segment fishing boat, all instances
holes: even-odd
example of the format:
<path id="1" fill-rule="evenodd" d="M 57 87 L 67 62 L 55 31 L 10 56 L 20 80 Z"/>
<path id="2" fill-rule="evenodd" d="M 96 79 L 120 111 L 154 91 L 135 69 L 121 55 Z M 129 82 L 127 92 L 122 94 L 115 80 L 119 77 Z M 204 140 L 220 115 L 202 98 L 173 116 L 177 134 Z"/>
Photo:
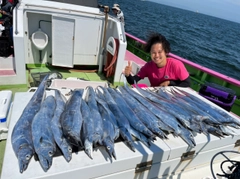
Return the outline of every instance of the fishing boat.
<path id="1" fill-rule="evenodd" d="M 3 116 L 0 125 L 1 148 L 6 148 L 4 153 L 1 149 L 0 155 L 4 157 L 1 173 L 1 178 L 65 178 L 70 176 L 74 178 L 179 178 L 203 178 L 212 175 L 209 165 L 218 167 L 225 160 L 222 151 L 229 151 L 231 160 L 239 160 L 238 156 L 240 131 L 235 129 L 235 135 L 219 138 L 211 135 L 207 137 L 203 134 L 195 136 L 196 144 L 194 148 L 189 147 L 182 139 L 170 136 L 168 140 L 157 139 L 151 146 L 147 147 L 136 140 L 136 151 L 132 152 L 123 142 L 116 143 L 117 160 L 113 161 L 107 158 L 107 154 L 101 148 L 94 153 L 93 160 L 89 159 L 83 151 L 74 154 L 71 162 L 67 163 L 62 156 L 55 157 L 51 168 L 47 172 L 43 171 L 37 161 L 32 160 L 26 171 L 20 174 L 17 159 L 12 149 L 10 135 L 17 120 L 33 94 L 31 90 L 37 87 L 45 75 L 57 71 L 63 78 L 52 81 L 51 87 L 60 89 L 64 91 L 69 89 L 84 88 L 89 85 L 94 86 L 120 86 L 124 84 L 124 78 L 122 72 L 128 61 L 132 61 L 132 73 L 136 74 L 145 63 L 151 60 L 149 55 L 143 51 L 144 41 L 126 32 L 122 23 L 108 13 L 110 7 L 103 5 L 98 5 L 97 1 L 63 0 L 19 0 L 14 7 L 11 23 L 13 28 L 12 41 L 8 42 L 11 35 L 0 37 L 0 49 L 5 51 L 0 58 L 0 92 L 5 92 L 2 97 L 5 102 Z M 224 75 L 173 54 L 168 55 L 183 62 L 191 77 L 191 87 L 184 90 L 199 97 L 204 101 L 223 111 L 227 111 L 231 116 L 238 120 L 240 119 L 240 81 Z M 211 164 L 211 160 L 215 154 L 221 154 L 219 159 Z M 138 83 L 149 86 L 149 79 L 143 79 Z"/>

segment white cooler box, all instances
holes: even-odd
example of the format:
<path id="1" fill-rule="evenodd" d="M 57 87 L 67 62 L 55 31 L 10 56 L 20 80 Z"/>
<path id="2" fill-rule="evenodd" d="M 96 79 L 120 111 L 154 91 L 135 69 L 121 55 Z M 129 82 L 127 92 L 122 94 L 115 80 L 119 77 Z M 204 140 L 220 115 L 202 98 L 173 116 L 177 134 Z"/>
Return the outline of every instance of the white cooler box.
<path id="1" fill-rule="evenodd" d="M 50 88 L 56 88 L 61 90 L 64 89 L 69 89 L 86 88 L 88 86 L 92 86 L 93 88 L 97 88 L 95 87 L 100 86 L 107 87 L 107 82 L 90 81 L 86 81 L 80 80 L 76 78 L 67 78 L 69 79 L 64 80 L 66 79 L 54 79 L 49 87 Z"/>
<path id="2" fill-rule="evenodd" d="M 239 145 L 240 131 L 235 129 L 236 136 L 228 136 L 221 139 L 212 135 L 206 136 L 202 134 L 198 134 L 195 138 L 196 145 L 194 148 L 190 148 L 180 137 L 174 137 L 168 134 L 169 140 L 162 140 L 158 138 L 149 148 L 140 142 L 135 141 L 136 152 L 131 151 L 123 142 L 119 142 L 115 143 L 115 148 L 117 160 L 110 160 L 105 150 L 101 147 L 94 151 L 92 160 L 82 151 L 73 154 L 72 159 L 69 163 L 66 162 L 63 156 L 54 157 L 51 168 L 45 173 L 41 167 L 40 163 L 32 158 L 28 167 L 21 175 L 19 171 L 18 161 L 13 151 L 10 138 L 9 136 L 7 141 L 1 176 L 2 179 L 16 178 L 20 179 L 45 178 L 57 179 L 74 178 L 88 179 L 92 178 L 105 179 L 123 179 L 153 179 L 157 178 L 162 179 L 166 177 L 171 178 L 171 176 L 180 178 L 183 174 L 189 171 L 206 166 L 208 167 L 204 172 L 199 174 L 195 173 L 194 179 L 202 179 L 205 173 L 210 174 L 210 162 L 213 156 L 217 153 L 224 150 L 230 150 L 239 151 Z M 32 98 L 32 93 L 16 93 L 11 116 L 11 122 L 9 126 L 9 132 L 11 133 L 14 126 L 28 102 Z M 222 161 L 226 159 L 221 158 L 218 160 Z M 193 178 L 191 177 L 182 177 L 183 178 Z"/>
<path id="3" fill-rule="evenodd" d="M 8 115 L 8 111 L 9 111 L 12 98 L 12 91 L 8 90 L 2 90 L 4 91 L 0 91 L 0 140 L 6 139 L 7 138 L 8 128 L 8 120 L 7 122 Z"/>

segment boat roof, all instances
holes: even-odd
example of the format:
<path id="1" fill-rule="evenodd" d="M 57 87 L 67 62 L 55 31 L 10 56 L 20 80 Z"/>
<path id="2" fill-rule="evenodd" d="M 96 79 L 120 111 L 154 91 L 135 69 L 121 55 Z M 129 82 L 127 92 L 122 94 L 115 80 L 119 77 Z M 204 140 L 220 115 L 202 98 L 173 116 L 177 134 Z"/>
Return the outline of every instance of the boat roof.
<path id="1" fill-rule="evenodd" d="M 84 0 L 48 0 L 46 1 L 51 1 L 64 3 L 78 5 L 92 7 L 96 7 L 94 8 L 98 7 L 98 5 L 97 0 L 86 0 L 88 1 Z"/>

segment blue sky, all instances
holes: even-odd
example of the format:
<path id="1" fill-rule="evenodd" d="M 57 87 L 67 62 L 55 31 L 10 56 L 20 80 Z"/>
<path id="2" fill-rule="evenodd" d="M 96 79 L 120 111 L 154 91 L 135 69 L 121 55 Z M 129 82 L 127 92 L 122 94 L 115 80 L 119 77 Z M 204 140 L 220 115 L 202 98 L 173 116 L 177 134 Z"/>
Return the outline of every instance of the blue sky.
<path id="1" fill-rule="evenodd" d="M 149 0 L 151 1 L 171 6 L 189 10 L 192 11 L 213 16 L 232 21 L 240 23 L 240 0 Z"/>

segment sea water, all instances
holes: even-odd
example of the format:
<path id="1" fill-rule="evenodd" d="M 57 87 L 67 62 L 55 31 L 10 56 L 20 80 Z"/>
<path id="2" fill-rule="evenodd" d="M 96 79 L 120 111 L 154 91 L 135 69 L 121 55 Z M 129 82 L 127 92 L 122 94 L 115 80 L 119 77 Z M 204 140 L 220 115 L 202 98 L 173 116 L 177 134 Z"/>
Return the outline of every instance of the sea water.
<path id="1" fill-rule="evenodd" d="M 240 23 L 233 22 L 199 13 L 168 6 L 149 1 L 133 0 L 99 0 L 97 3 L 110 6 L 110 10 L 114 3 L 118 3 L 124 14 L 125 22 L 125 31 L 143 40 L 146 40 L 148 34 L 152 32 L 158 32 L 164 35 L 169 41 L 171 45 L 171 52 L 174 54 L 211 69 L 236 79 L 240 80 Z"/>

